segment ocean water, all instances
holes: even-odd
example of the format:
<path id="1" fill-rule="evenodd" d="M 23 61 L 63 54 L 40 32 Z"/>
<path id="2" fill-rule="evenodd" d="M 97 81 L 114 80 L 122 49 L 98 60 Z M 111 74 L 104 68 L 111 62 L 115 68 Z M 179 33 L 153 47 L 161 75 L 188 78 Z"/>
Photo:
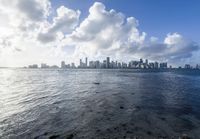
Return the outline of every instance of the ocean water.
<path id="1" fill-rule="evenodd" d="M 196 139 L 200 139 L 200 72 L 195 71 L 195 73 L 182 71 L 172 72 L 157 72 L 133 70 L 63 70 L 59 69 L 55 70 L 27 69 L 0 69 L 0 138 L 5 139 L 51 139 L 55 138 L 68 139 L 113 139 L 132 138 L 137 137 L 142 139 L 167 138 L 177 138 L 183 134 L 186 134 L 192 138 Z"/>

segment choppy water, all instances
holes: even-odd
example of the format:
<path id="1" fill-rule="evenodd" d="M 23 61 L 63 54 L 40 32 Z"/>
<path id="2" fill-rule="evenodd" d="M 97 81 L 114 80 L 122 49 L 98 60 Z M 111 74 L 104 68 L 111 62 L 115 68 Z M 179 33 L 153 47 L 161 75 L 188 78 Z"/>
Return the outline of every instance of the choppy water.
<path id="1" fill-rule="evenodd" d="M 196 139 L 200 138 L 200 74 L 188 75 L 189 74 L 170 72 L 140 72 L 112 70 L 47 70 L 15 69 L 0 69 L 0 138 L 23 139 L 31 139 L 56 138 L 79 139 L 83 138 L 87 139 L 94 138 L 131 138 L 136 137 L 147 138 L 164 137 L 168 138 L 177 137 L 185 133 L 191 137 Z"/>

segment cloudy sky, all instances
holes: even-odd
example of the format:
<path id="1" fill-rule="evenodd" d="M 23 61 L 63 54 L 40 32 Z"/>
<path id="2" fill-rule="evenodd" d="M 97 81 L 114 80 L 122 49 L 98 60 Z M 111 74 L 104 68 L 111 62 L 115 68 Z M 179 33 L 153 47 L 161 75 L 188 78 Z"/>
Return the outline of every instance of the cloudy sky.
<path id="1" fill-rule="evenodd" d="M 200 28 L 200 2 L 197 0 L 168 0 L 170 1 L 156 0 L 152 1 L 146 0 L 102 0 L 98 1 L 90 0 L 0 0 L 0 66 L 14 67 L 23 66 L 36 63 L 47 63 L 51 65 L 55 64 L 59 65 L 61 60 L 78 63 L 79 59 L 86 56 L 90 59 L 94 60 L 99 59 L 101 60 L 108 56 L 115 60 L 124 61 L 135 60 L 141 58 L 147 58 L 151 61 L 167 61 L 173 65 L 182 65 L 185 63 L 192 63 L 190 64 L 200 63 L 200 40 L 199 32 Z"/>

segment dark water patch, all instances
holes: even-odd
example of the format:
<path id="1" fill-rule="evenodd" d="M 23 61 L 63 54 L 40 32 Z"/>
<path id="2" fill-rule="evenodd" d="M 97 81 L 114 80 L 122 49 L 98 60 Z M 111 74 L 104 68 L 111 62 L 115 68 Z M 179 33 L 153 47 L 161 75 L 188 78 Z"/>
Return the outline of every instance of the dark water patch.
<path id="1" fill-rule="evenodd" d="M 47 136 L 48 134 L 48 132 L 46 132 L 42 135 Z"/>
<path id="2" fill-rule="evenodd" d="M 59 135 L 53 135 L 48 138 L 50 139 L 57 139 L 61 136 Z"/>
<path id="3" fill-rule="evenodd" d="M 164 117 L 159 117 L 162 121 L 166 121 L 166 118 Z"/>
<path id="4" fill-rule="evenodd" d="M 147 131 L 147 133 L 148 135 L 152 135 L 152 132 L 151 131 Z"/>
<path id="5" fill-rule="evenodd" d="M 66 136 L 66 139 L 73 139 L 74 138 L 74 134 L 70 134 Z"/>

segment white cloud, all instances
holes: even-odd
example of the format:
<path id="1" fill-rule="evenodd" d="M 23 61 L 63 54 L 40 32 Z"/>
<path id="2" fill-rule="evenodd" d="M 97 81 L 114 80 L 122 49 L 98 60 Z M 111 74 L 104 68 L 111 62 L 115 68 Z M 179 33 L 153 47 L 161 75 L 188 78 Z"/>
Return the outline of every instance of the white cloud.
<path id="1" fill-rule="evenodd" d="M 47 0 L 18 0 L 16 6 L 17 8 L 23 15 L 31 20 L 36 21 L 36 22 L 39 21 L 46 19 L 49 14 L 50 4 L 51 3 Z"/>
<path id="2" fill-rule="evenodd" d="M 38 34 L 38 40 L 44 43 L 46 43 L 50 42 L 55 41 L 58 36 L 57 35 L 58 31 L 60 33 L 67 34 L 72 32 L 78 24 L 79 20 L 80 12 L 79 10 L 75 11 L 76 10 L 69 9 L 63 6 L 62 6 L 57 9 L 57 16 L 53 18 L 53 22 L 51 25 L 49 22 L 49 26 L 43 28 L 43 31 Z"/>
<path id="3" fill-rule="evenodd" d="M 126 18 L 124 14 L 119 13 L 112 9 L 107 11 L 105 7 L 102 3 L 96 2 L 89 10 L 89 15 L 71 35 L 67 35 L 65 41 L 66 44 L 72 44 L 76 46 L 75 57 L 79 57 L 88 56 L 92 58 L 99 58 L 107 56 L 111 56 L 117 59 L 138 58 L 148 58 L 152 60 L 157 60 L 173 62 L 175 63 L 183 59 L 190 58 L 194 51 L 198 50 L 199 46 L 195 43 L 185 40 L 181 35 L 177 33 L 167 34 L 167 35 L 163 42 L 159 42 L 158 38 L 154 37 L 150 37 L 150 41 L 147 41 L 145 32 L 140 32 L 138 28 L 139 23 L 134 17 L 130 17 Z"/>
<path id="4" fill-rule="evenodd" d="M 170 34 L 171 33 L 167 34 L 167 36 L 164 41 L 165 44 L 170 45 L 174 45 L 182 43 L 184 41 L 182 36 L 180 34 L 176 33 Z"/>
<path id="5" fill-rule="evenodd" d="M 76 47 L 75 56 L 80 56 L 80 57 L 84 55 L 92 57 L 111 55 L 112 56 L 118 55 L 124 49 L 131 47 L 131 45 L 139 45 L 143 43 L 145 39 L 146 33 L 140 33 L 138 29 L 137 30 L 138 22 L 134 17 L 125 18 L 125 14 L 119 13 L 112 9 L 108 11 L 106 10 L 104 5 L 102 3 L 96 2 L 95 2 L 91 8 L 89 10 L 89 14 L 87 18 L 80 24 L 72 34 L 68 35 L 67 35 L 65 40 L 67 44 L 73 44 L 78 47 Z"/>

